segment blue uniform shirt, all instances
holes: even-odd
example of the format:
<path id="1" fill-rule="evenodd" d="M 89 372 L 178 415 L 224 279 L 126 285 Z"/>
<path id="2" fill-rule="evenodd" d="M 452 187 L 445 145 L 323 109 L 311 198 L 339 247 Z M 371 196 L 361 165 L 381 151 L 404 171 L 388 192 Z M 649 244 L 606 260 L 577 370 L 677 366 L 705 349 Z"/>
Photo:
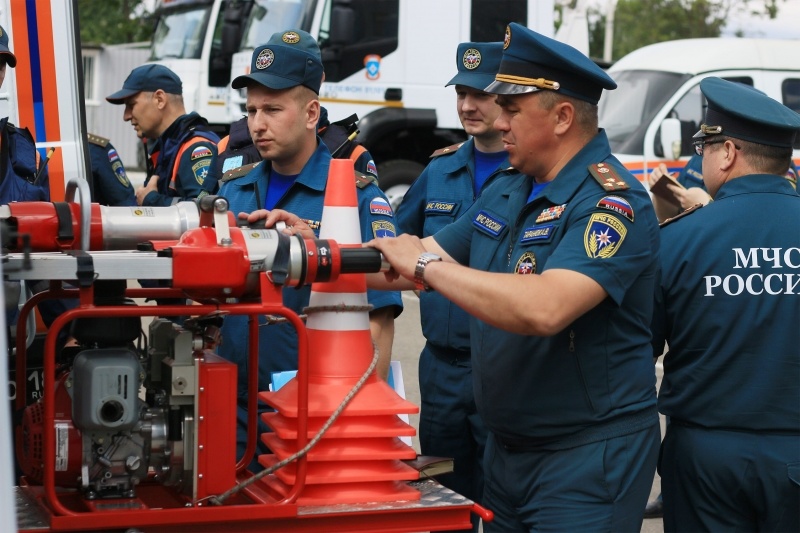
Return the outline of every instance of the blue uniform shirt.
<path id="1" fill-rule="evenodd" d="M 415 235 L 421 238 L 432 235 L 451 223 L 468 210 L 475 198 L 473 187 L 473 154 L 474 142 L 471 138 L 453 152 L 433 158 L 407 192 L 396 213 L 398 232 Z M 420 292 L 420 307 L 422 330 L 428 342 L 442 348 L 452 348 L 464 351 L 469 351 L 469 314 L 437 292 Z M 506 161 L 495 174 L 487 180 L 487 184 L 497 175 L 516 174 Z"/>
<path id="2" fill-rule="evenodd" d="M 331 156 L 325 145 L 319 142 L 316 150 L 286 194 L 278 202 L 276 207 L 296 214 L 306 221 L 319 236 L 325 190 Z M 287 323 L 260 327 L 259 354 L 259 380 L 260 390 L 268 390 L 272 372 L 277 372 L 297 369 L 297 341 L 295 329 Z M 270 162 L 264 161 L 246 175 L 222 184 L 219 194 L 228 199 L 232 213 L 251 212 L 262 207 L 268 184 L 268 175 L 271 168 Z M 392 211 L 384 195 L 376 185 L 370 184 L 365 187 L 357 189 L 362 238 L 365 242 L 379 235 L 394 235 L 394 223 Z M 247 316 L 227 316 L 224 321 L 222 329 L 223 340 L 219 350 L 220 355 L 239 365 L 239 383 L 240 399 L 247 391 Z M 299 314 L 309 303 L 310 285 L 300 289 L 288 288 L 283 290 L 283 304 Z M 368 300 L 375 310 L 393 305 L 400 311 L 402 303 L 398 292 L 367 290 Z M 259 319 L 263 325 L 265 319 L 262 315 Z"/>
<path id="3" fill-rule="evenodd" d="M 555 268 L 574 270 L 593 278 L 610 296 L 560 332 L 550 337 L 524 336 L 503 331 L 473 318 L 471 324 L 474 386 L 479 413 L 493 432 L 503 437 L 556 440 L 598 423 L 611 421 L 622 415 L 645 412 L 656 404 L 655 379 L 650 343 L 650 326 L 658 263 L 658 227 L 650 198 L 644 189 L 611 154 L 606 136 L 602 130 L 531 203 L 526 203 L 533 184 L 532 177 L 516 175 L 496 178 L 466 214 L 433 237 L 456 260 L 479 270 L 527 275 Z M 607 191 L 589 174 L 588 167 L 602 162 L 606 168 L 598 175 L 617 175 L 631 186 L 627 189 Z"/>
<path id="4" fill-rule="evenodd" d="M 103 205 L 116 206 L 137 206 L 134 190 L 128 178 L 123 164 L 114 146 L 109 143 L 99 144 L 90 140 L 89 145 L 93 182 L 94 201 Z"/>
<path id="5" fill-rule="evenodd" d="M 753 175 L 734 179 L 722 185 L 712 203 L 664 226 L 661 231 L 662 278 L 656 294 L 656 305 L 653 326 L 653 355 L 661 355 L 666 340 L 670 348 L 664 359 L 664 376 L 659 395 L 659 410 L 676 419 L 711 428 L 766 432 L 800 433 L 800 256 L 800 197 L 784 177 L 769 175 Z"/>

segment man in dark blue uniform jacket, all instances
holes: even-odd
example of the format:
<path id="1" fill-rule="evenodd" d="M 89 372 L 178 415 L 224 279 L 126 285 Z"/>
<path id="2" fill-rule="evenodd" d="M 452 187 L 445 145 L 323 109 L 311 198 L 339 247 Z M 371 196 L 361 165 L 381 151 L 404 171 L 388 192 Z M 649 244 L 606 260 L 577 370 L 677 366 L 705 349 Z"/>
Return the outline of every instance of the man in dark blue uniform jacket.
<path id="1" fill-rule="evenodd" d="M 381 250 L 394 269 L 385 276 L 372 275 L 371 286 L 438 291 L 472 315 L 470 332 L 474 387 L 478 409 L 490 432 L 484 460 L 486 484 L 482 503 L 495 513 L 495 519 L 483 525 L 486 532 L 549 530 L 639 531 L 654 473 L 660 439 L 650 336 L 654 292 L 658 270 L 658 226 L 648 193 L 611 154 L 606 135 L 597 125 L 597 103 L 603 90 L 616 88 L 614 81 L 579 51 L 512 22 L 507 29 L 502 61 L 495 81 L 485 91 L 495 93 L 502 111 L 494 126 L 501 131 L 511 164 L 524 174 L 496 178 L 463 216 L 431 237 L 421 239 L 410 235 L 372 240 L 370 244 Z M 306 235 L 307 231 L 299 217 L 287 214 L 284 219 Z"/>
<path id="2" fill-rule="evenodd" d="M 800 527 L 800 305 L 800 197 L 785 176 L 790 165 L 794 140 L 800 125 L 800 115 L 750 87 L 710 77 L 699 85 L 708 102 L 706 119 L 696 137 L 698 153 L 702 154 L 702 175 L 713 202 L 669 222 L 661 230 L 662 279 L 657 291 L 653 331 L 653 355 L 660 354 L 668 343 L 658 409 L 671 418 L 662 447 L 661 468 L 665 531 L 799 531 Z"/>
<path id="3" fill-rule="evenodd" d="M 493 125 L 500 112 L 494 96 L 482 90 L 492 82 L 499 67 L 502 54 L 502 43 L 465 42 L 458 45 L 456 56 L 457 73 L 447 84 L 455 86 L 457 111 L 464 130 L 471 138 L 466 142 L 437 150 L 431 156 L 431 161 L 407 192 L 396 213 L 398 231 L 421 237 L 431 236 L 466 212 L 485 186 L 498 176 L 516 172 L 509 164 L 500 133 Z M 468 314 L 438 292 L 420 292 L 421 328 L 427 341 L 419 359 L 419 380 L 421 399 L 419 433 L 421 452 L 426 455 L 453 457 L 454 472 L 436 478 L 445 486 L 477 502 L 481 503 L 483 488 L 483 457 L 487 435 L 486 425 L 478 414 L 473 393 Z M 478 518 L 473 515 L 473 530 L 478 531 Z"/>

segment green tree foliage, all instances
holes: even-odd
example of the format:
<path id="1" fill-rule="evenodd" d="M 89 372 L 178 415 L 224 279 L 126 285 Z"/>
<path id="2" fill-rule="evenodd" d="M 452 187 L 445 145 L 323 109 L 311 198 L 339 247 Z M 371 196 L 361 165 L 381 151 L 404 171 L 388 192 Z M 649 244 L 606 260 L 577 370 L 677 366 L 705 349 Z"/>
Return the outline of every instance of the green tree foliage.
<path id="1" fill-rule="evenodd" d="M 747 12 L 752 15 L 774 18 L 778 15 L 780 4 L 788 0 L 617 0 L 614 19 L 613 60 L 617 60 L 629 52 L 653 43 L 678 39 L 712 37 L 720 37 L 730 15 L 736 11 Z M 605 5 L 605 1 L 597 7 L 588 10 L 590 55 L 599 58 L 603 56 L 604 42 L 606 27 L 606 15 L 602 10 Z"/>
<path id="2" fill-rule="evenodd" d="M 153 23 L 150 17 L 139 0 L 78 0 L 78 14 L 80 26 L 81 42 L 85 44 L 113 44 L 126 43 L 151 40 L 153 28 Z"/>

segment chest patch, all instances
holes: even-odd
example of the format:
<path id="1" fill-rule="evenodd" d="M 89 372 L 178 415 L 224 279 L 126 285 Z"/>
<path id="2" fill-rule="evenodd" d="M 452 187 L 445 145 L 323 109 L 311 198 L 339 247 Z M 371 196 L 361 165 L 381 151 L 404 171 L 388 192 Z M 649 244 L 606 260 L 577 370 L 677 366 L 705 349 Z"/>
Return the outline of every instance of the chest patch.
<path id="1" fill-rule="evenodd" d="M 634 213 L 632 207 L 628 201 L 623 198 L 616 196 L 605 196 L 598 202 L 597 207 L 603 209 L 610 210 L 623 216 L 632 222 L 634 221 Z"/>
<path id="2" fill-rule="evenodd" d="M 551 236 L 555 226 L 552 224 L 541 226 L 534 226 L 524 229 L 520 238 L 520 243 L 525 243 L 535 241 L 546 240 Z"/>
<path id="3" fill-rule="evenodd" d="M 616 217 L 610 214 L 602 213 L 593 213 L 590 218 L 585 231 L 584 239 L 585 249 L 588 256 L 592 258 L 606 259 L 612 257 L 619 249 L 625 237 L 627 230 L 622 222 Z"/>
<path id="4" fill-rule="evenodd" d="M 515 272 L 518 274 L 532 274 L 536 272 L 536 255 L 532 252 L 529 251 L 522 254 L 515 267 Z"/>
<path id="5" fill-rule="evenodd" d="M 380 197 L 374 197 L 370 202 L 370 213 L 372 214 L 385 216 L 392 217 L 393 213 L 392 209 L 387 200 Z"/>
<path id="6" fill-rule="evenodd" d="M 430 201 L 426 204 L 425 211 L 426 214 L 451 214 L 454 210 L 456 206 L 455 202 Z"/>
<path id="7" fill-rule="evenodd" d="M 541 212 L 537 217 L 535 221 L 536 224 L 549 221 L 555 220 L 560 218 L 567 205 L 568 204 L 561 204 L 563 205 L 549 207 Z"/>
<path id="8" fill-rule="evenodd" d="M 473 221 L 473 225 L 482 231 L 496 237 L 506 228 L 507 224 L 482 210 L 478 213 Z"/>
<path id="9" fill-rule="evenodd" d="M 396 237 L 396 232 L 394 224 L 391 222 L 383 220 L 377 220 L 371 222 L 374 238 L 389 237 Z"/>

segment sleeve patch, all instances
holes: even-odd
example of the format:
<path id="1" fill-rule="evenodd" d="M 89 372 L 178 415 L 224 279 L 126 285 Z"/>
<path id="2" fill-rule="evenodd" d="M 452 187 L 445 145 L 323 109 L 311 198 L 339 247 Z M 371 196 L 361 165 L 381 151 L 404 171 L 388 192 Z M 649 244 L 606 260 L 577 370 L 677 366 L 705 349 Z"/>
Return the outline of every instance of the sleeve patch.
<path id="1" fill-rule="evenodd" d="M 588 169 L 590 173 L 603 188 L 605 190 L 609 191 L 626 190 L 630 188 L 628 184 L 621 178 L 613 168 L 603 163 L 598 163 L 589 166 Z"/>
<path id="2" fill-rule="evenodd" d="M 396 237 L 396 232 L 395 227 L 393 223 L 389 221 L 379 220 L 371 222 L 373 233 L 374 238 L 388 237 Z"/>
<path id="3" fill-rule="evenodd" d="M 125 187 L 130 187 L 130 183 L 123 165 L 119 159 L 111 164 L 111 168 L 119 182 Z"/>
<path id="4" fill-rule="evenodd" d="M 584 243 L 586 252 L 589 257 L 594 258 L 606 259 L 612 257 L 619 249 L 627 233 L 627 229 L 619 219 L 612 215 L 604 213 L 594 213 L 591 216 L 587 225 L 584 236 Z"/>
<path id="5" fill-rule="evenodd" d="M 195 178 L 199 185 L 203 185 L 203 183 L 208 174 L 211 161 L 209 158 L 206 158 L 193 164 L 192 168 Z"/>
<path id="6" fill-rule="evenodd" d="M 623 216 L 632 222 L 634 221 L 634 212 L 630 203 L 626 200 L 618 196 L 604 196 L 598 203 L 596 207 L 612 211 Z"/>
<path id="7" fill-rule="evenodd" d="M 198 146 L 192 150 L 190 160 L 194 161 L 194 160 L 206 157 L 211 157 L 213 154 L 211 150 L 205 146 Z"/>
<path id="8" fill-rule="evenodd" d="M 393 211 L 388 201 L 381 197 L 374 197 L 370 202 L 370 213 L 374 215 L 379 215 L 391 217 L 393 216 Z"/>

